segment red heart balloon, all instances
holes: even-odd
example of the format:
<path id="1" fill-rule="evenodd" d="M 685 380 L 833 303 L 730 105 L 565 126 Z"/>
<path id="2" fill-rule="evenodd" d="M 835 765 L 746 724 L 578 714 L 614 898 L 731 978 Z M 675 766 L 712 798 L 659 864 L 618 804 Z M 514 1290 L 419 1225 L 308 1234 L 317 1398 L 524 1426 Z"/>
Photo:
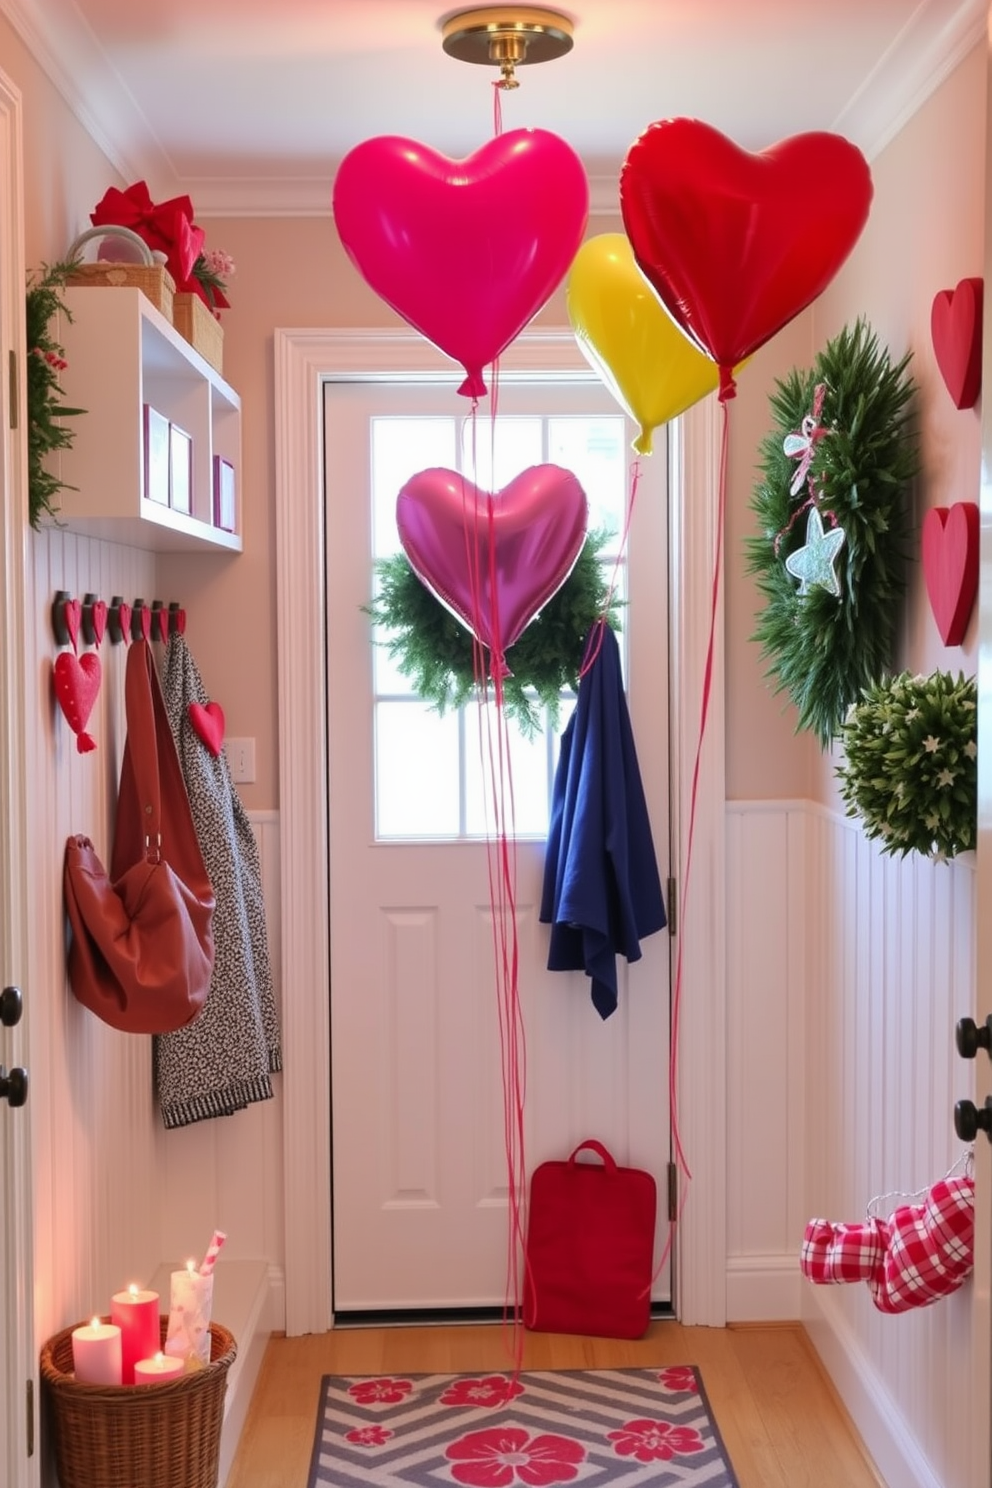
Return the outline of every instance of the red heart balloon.
<path id="1" fill-rule="evenodd" d="M 979 548 L 980 526 L 978 504 L 962 501 L 947 508 L 931 508 L 925 515 L 922 530 L 922 562 L 927 592 L 938 630 L 945 645 L 958 645 L 964 639 L 977 591 L 979 572 Z"/>
<path id="2" fill-rule="evenodd" d="M 397 500 L 397 525 L 403 549 L 417 575 L 499 661 L 568 576 L 583 546 L 587 522 L 587 500 L 574 474 L 552 464 L 527 468 L 496 495 L 480 491 L 472 481 L 449 469 L 435 468 L 420 472 L 403 486 Z"/>
<path id="3" fill-rule="evenodd" d="M 65 651 L 57 655 L 53 668 L 55 693 L 61 709 L 77 740 L 77 750 L 81 753 L 88 752 L 96 748 L 95 740 L 84 730 L 101 685 L 102 669 L 98 654 L 94 651 L 85 653 L 78 659 L 73 652 Z"/>
<path id="4" fill-rule="evenodd" d="M 981 389 L 982 353 L 983 279 L 975 277 L 961 280 L 955 290 L 940 290 L 931 304 L 931 337 L 937 364 L 955 407 L 960 410 L 974 407 Z"/>
<path id="5" fill-rule="evenodd" d="M 721 399 L 733 395 L 732 368 L 749 356 L 822 292 L 852 250 L 867 220 L 873 189 L 868 164 L 857 148 L 838 135 L 818 131 L 790 137 L 759 153 L 748 153 L 708 124 L 685 117 L 653 122 L 629 150 L 619 175 L 622 220 L 639 266 L 678 325 L 721 369 Z"/>
<path id="6" fill-rule="evenodd" d="M 224 741 L 225 725 L 225 717 L 221 706 L 214 701 L 204 705 L 192 701 L 189 705 L 188 712 L 191 725 L 194 731 L 215 758 L 219 755 Z"/>
<path id="7" fill-rule="evenodd" d="M 392 136 L 371 138 L 351 150 L 340 163 L 333 188 L 333 214 L 342 245 L 372 289 L 428 340 L 464 367 L 468 376 L 458 391 L 475 398 L 487 392 L 481 371 L 508 346 L 561 283 L 582 240 L 588 216 L 588 180 L 579 157 L 566 142 L 547 130 L 509 130 L 463 160 L 453 160 L 413 140 Z"/>

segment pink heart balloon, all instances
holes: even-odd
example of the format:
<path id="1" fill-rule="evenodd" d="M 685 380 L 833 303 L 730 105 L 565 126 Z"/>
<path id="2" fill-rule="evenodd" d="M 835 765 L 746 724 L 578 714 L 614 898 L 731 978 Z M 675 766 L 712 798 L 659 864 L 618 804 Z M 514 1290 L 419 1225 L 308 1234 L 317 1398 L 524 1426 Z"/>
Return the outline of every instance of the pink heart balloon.
<path id="1" fill-rule="evenodd" d="M 588 218 L 588 182 L 581 160 L 565 141 L 544 129 L 508 131 L 462 160 L 453 160 L 413 140 L 395 136 L 376 137 L 359 144 L 342 159 L 333 188 L 333 214 L 342 245 L 370 287 L 422 335 L 464 367 L 468 376 L 458 391 L 475 399 L 487 392 L 481 370 L 503 352 L 561 283 L 581 243 Z"/>
<path id="2" fill-rule="evenodd" d="M 553 464 L 529 467 L 496 494 L 485 493 L 464 476 L 442 467 L 416 473 L 402 488 L 397 499 L 397 525 L 403 549 L 417 575 L 499 661 L 564 582 L 583 548 L 587 523 L 587 499 L 574 474 Z"/>
<path id="3" fill-rule="evenodd" d="M 816 131 L 787 138 L 759 153 L 747 152 L 707 123 L 676 117 L 651 124 L 629 150 L 619 177 L 622 219 L 638 265 L 676 323 L 721 369 L 721 399 L 733 395 L 733 367 L 747 358 L 825 289 L 853 248 L 867 220 L 873 192 L 869 165 L 856 147 L 839 135 Z"/>

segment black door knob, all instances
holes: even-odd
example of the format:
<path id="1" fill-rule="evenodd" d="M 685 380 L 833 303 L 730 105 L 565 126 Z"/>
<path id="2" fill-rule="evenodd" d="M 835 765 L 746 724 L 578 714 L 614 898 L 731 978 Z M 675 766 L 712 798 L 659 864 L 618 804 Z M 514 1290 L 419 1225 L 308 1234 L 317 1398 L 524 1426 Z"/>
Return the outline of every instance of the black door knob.
<path id="1" fill-rule="evenodd" d="M 6 986 L 0 992 L 0 1023 L 7 1027 L 14 1027 L 20 1020 L 23 1009 L 23 1001 L 20 989 L 15 986 Z"/>
<path id="2" fill-rule="evenodd" d="M 961 1100 L 956 1103 L 954 1110 L 954 1123 L 956 1132 L 961 1141 L 970 1142 L 974 1140 L 979 1130 L 985 1131 L 988 1141 L 992 1142 L 992 1096 L 987 1096 L 982 1108 L 978 1108 L 971 1100 Z"/>
<path id="3" fill-rule="evenodd" d="M 8 1073 L 0 1064 L 0 1099 L 6 1099 L 11 1107 L 20 1107 L 24 1105 L 27 1099 L 28 1091 L 28 1074 L 26 1070 L 20 1067 L 14 1067 Z"/>
<path id="4" fill-rule="evenodd" d="M 992 1058 L 992 1014 L 980 1026 L 970 1017 L 961 1017 L 956 1026 L 956 1043 L 959 1055 L 967 1059 L 975 1058 L 979 1049 L 983 1047 Z"/>

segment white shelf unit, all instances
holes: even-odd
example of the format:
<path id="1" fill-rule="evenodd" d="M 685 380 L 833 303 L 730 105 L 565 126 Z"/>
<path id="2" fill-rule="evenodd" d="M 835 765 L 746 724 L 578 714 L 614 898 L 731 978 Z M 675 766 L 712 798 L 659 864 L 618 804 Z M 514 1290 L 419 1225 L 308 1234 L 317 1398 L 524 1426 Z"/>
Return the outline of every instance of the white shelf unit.
<path id="1" fill-rule="evenodd" d="M 72 447 L 58 454 L 57 472 L 69 488 L 58 493 L 58 521 L 70 530 L 135 547 L 165 552 L 203 550 L 241 552 L 241 407 L 238 395 L 221 376 L 172 326 L 139 288 L 94 286 L 66 290 L 65 303 L 72 320 L 60 316 L 58 335 L 68 365 L 60 376 L 65 404 L 86 410 L 67 422 L 75 435 Z M 192 436 L 191 511 L 189 515 L 144 497 L 144 407 L 146 403 Z M 219 455 L 234 466 L 236 487 L 236 531 L 228 532 L 213 525 L 213 457 Z"/>

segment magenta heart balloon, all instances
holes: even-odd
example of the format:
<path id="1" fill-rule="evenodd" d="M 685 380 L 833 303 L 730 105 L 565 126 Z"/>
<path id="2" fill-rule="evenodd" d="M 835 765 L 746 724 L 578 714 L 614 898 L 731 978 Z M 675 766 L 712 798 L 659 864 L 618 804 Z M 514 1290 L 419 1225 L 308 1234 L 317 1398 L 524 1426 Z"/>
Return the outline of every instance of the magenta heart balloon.
<path id="1" fill-rule="evenodd" d="M 397 499 L 397 525 L 403 549 L 417 575 L 499 661 L 564 582 L 583 548 L 587 523 L 587 499 L 574 474 L 553 464 L 529 467 L 496 494 L 485 493 L 465 477 L 450 469 L 432 468 L 414 475 L 402 488 Z"/>
<path id="2" fill-rule="evenodd" d="M 742 149 L 711 126 L 694 119 L 676 118 L 652 123 L 629 150 L 619 177 L 622 218 L 637 264 L 678 326 L 721 367 L 721 398 L 733 395 L 732 368 L 750 355 L 823 291 L 850 253 L 867 221 L 873 190 L 869 166 L 859 150 L 841 136 L 819 131 L 792 136 L 757 154 Z"/>
<path id="3" fill-rule="evenodd" d="M 369 286 L 420 333 L 466 369 L 467 378 L 458 391 L 476 399 L 487 391 L 481 370 L 501 354 L 560 285 L 582 241 L 588 217 L 588 182 L 581 160 L 565 141 L 544 129 L 510 131 L 500 135 L 463 160 L 454 160 L 410 139 L 394 136 L 373 137 L 352 149 L 340 163 L 333 190 L 333 212 L 341 243 Z"/>

